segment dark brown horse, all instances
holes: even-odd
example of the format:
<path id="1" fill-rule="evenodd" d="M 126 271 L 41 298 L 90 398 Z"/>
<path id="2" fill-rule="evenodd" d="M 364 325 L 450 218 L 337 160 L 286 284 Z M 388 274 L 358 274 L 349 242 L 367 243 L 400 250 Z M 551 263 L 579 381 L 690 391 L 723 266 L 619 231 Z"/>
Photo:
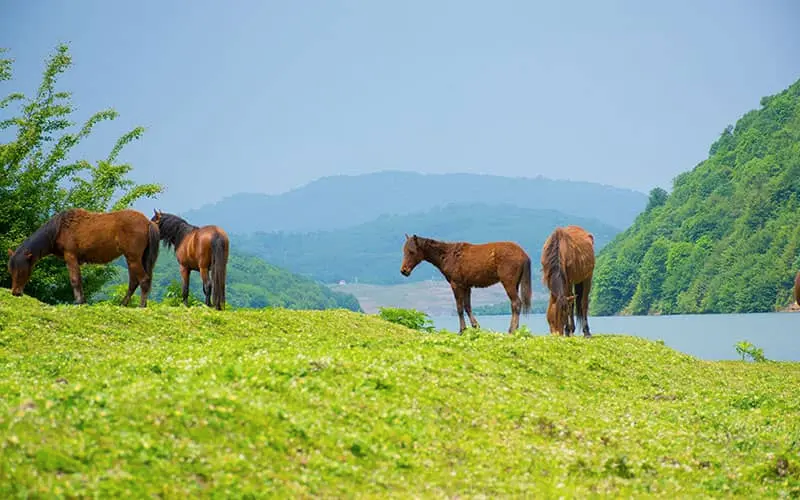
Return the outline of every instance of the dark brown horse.
<path id="1" fill-rule="evenodd" d="M 143 213 L 133 210 L 123 210 L 107 213 L 90 212 L 83 209 L 72 209 L 58 213 L 25 240 L 15 251 L 9 250 L 8 268 L 12 278 L 12 295 L 20 296 L 29 280 L 34 266 L 42 257 L 53 255 L 64 260 L 68 269 L 76 303 L 85 303 L 81 280 L 80 265 L 84 263 L 106 264 L 123 255 L 127 261 L 129 276 L 129 289 L 121 304 L 126 306 L 138 285 L 141 289 L 140 306 L 145 308 L 152 281 L 152 275 L 159 249 L 159 232 L 157 226 L 151 223 Z"/>
<path id="2" fill-rule="evenodd" d="M 557 227 L 544 243 L 541 259 L 543 282 L 550 290 L 550 299 L 546 315 L 551 334 L 571 336 L 575 329 L 573 309 L 577 312 L 584 336 L 591 337 L 588 319 L 589 296 L 591 288 L 595 260 L 593 235 L 578 226 Z"/>
<path id="3" fill-rule="evenodd" d="M 511 302 L 512 317 L 508 333 L 515 331 L 519 326 L 520 311 L 527 314 L 530 310 L 532 293 L 531 284 L 531 262 L 529 257 L 520 246 L 512 242 L 496 242 L 481 244 L 473 244 L 465 242 L 444 242 L 422 237 L 406 235 L 406 241 L 403 248 L 403 259 L 400 271 L 404 276 L 409 276 L 415 267 L 423 260 L 429 262 L 439 269 L 449 283 L 454 293 L 460 324 L 460 333 L 467 329 L 463 314 L 466 310 L 473 328 L 479 328 L 479 324 L 473 315 L 471 307 L 471 287 L 486 288 L 501 281 Z"/>
<path id="4" fill-rule="evenodd" d="M 213 307 L 219 310 L 225 309 L 225 293 L 226 271 L 229 252 L 229 238 L 223 229 L 214 225 L 200 227 L 192 225 L 177 215 L 155 211 L 151 220 L 159 225 L 161 240 L 174 249 L 180 268 L 182 280 L 182 296 L 184 304 L 188 306 L 189 280 L 191 271 L 199 271 L 203 284 L 206 305 L 211 307 L 213 297 Z"/>

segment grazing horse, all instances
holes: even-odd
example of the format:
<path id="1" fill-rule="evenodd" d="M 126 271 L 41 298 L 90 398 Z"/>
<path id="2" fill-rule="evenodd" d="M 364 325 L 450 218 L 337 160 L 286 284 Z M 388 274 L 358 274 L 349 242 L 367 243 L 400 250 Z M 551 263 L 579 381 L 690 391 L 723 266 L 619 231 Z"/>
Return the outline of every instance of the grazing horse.
<path id="1" fill-rule="evenodd" d="M 192 225 L 179 216 L 154 210 L 154 215 L 150 220 L 158 224 L 161 240 L 174 249 L 180 268 L 182 280 L 182 293 L 183 303 L 188 306 L 189 280 L 191 271 L 199 271 L 203 284 L 206 305 L 211 307 L 213 297 L 213 305 L 218 311 L 225 308 L 225 293 L 226 271 L 229 252 L 229 238 L 223 229 L 214 225 L 200 227 Z"/>
<path id="2" fill-rule="evenodd" d="M 550 290 L 550 298 L 546 315 L 551 334 L 571 336 L 575 329 L 573 310 L 577 311 L 584 336 L 591 337 L 588 321 L 589 296 L 591 288 L 595 260 L 593 235 L 578 226 L 557 227 L 544 243 L 541 258 L 543 282 Z"/>
<path id="3" fill-rule="evenodd" d="M 78 208 L 58 213 L 29 236 L 15 251 L 9 250 L 8 268 L 12 278 L 12 294 L 16 296 L 22 295 L 24 287 L 28 282 L 36 262 L 47 255 L 53 255 L 64 260 L 68 269 L 76 303 L 85 304 L 81 280 L 80 265 L 84 263 L 106 264 L 123 255 L 127 262 L 129 277 L 129 288 L 122 302 L 123 307 L 127 305 L 137 286 L 141 287 L 140 307 L 146 307 L 147 297 L 151 287 L 153 270 L 159 253 L 159 232 L 157 226 L 151 223 L 143 213 L 133 210 L 123 210 L 107 213 L 93 212 Z"/>
<path id="4" fill-rule="evenodd" d="M 465 242 L 444 242 L 415 235 L 410 237 L 406 234 L 406 241 L 403 248 L 403 259 L 400 271 L 406 278 L 420 262 L 424 260 L 437 267 L 448 281 L 454 293 L 460 325 L 459 333 L 467 329 L 463 314 L 466 310 L 473 328 L 481 328 L 473 315 L 471 305 L 471 287 L 486 288 L 501 281 L 511 302 L 512 317 L 508 333 L 515 331 L 519 326 L 519 317 L 521 311 L 527 314 L 530 310 L 532 293 L 531 282 L 531 262 L 529 257 L 520 246 L 512 242 L 496 242 L 481 244 L 473 244 Z"/>

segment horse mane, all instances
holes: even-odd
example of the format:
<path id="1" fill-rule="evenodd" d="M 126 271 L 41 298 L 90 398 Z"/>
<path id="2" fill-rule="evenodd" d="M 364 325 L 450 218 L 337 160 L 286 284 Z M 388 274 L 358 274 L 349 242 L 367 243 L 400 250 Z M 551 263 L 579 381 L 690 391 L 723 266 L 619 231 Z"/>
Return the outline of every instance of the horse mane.
<path id="1" fill-rule="evenodd" d="M 29 251 L 37 259 L 49 253 L 55 244 L 57 238 L 63 221 L 66 217 L 70 215 L 71 210 L 61 212 L 57 213 L 41 226 L 36 231 L 20 244 L 19 249 L 23 251 Z"/>
<path id="2" fill-rule="evenodd" d="M 562 235 L 562 229 L 557 227 L 548 240 L 543 251 L 543 261 L 547 264 L 543 266 L 543 282 L 551 291 L 556 297 L 563 296 L 565 292 L 566 274 L 560 256 L 560 243 Z"/>
<path id="3" fill-rule="evenodd" d="M 177 249 L 183 241 L 190 233 L 199 228 L 191 224 L 182 218 L 174 214 L 162 213 L 158 223 L 160 232 L 160 239 L 170 248 Z"/>

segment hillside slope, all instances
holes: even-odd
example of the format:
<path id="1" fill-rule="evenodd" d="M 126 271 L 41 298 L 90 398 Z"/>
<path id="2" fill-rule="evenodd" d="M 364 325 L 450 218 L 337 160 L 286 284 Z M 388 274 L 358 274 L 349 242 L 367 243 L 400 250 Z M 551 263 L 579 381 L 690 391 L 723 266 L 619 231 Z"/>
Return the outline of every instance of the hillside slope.
<path id="1" fill-rule="evenodd" d="M 793 277 L 800 265 L 800 84 L 800 80 L 778 95 L 762 98 L 761 108 L 747 113 L 732 127 L 728 127 L 710 149 L 709 158 L 676 178 L 670 196 L 662 190 L 654 190 L 647 208 L 629 229 L 619 235 L 604 250 L 598 258 L 592 305 L 592 314 L 647 313 L 764 312 L 784 307 L 789 303 Z"/>
<path id="2" fill-rule="evenodd" d="M 157 306 L 143 310 L 110 306 L 50 307 L 0 291 L 0 497 L 56 496 L 77 497 L 236 497 L 363 497 L 521 497 L 533 492 L 542 497 L 702 497 L 723 495 L 781 497 L 800 494 L 800 468 L 797 448 L 799 363 L 702 362 L 656 343 L 626 336 L 598 336 L 593 340 L 478 334 L 421 334 L 371 317 L 343 311 L 301 312 L 282 310 L 218 311 Z"/>
<path id="3" fill-rule="evenodd" d="M 270 264 L 256 257 L 242 254 L 234 250 L 229 257 L 227 275 L 226 300 L 229 305 L 235 307 L 259 308 L 268 307 L 283 307 L 291 309 L 320 309 L 341 308 L 357 311 L 361 310 L 358 301 L 353 295 L 335 291 L 306 277 L 302 277 Z M 181 283 L 179 266 L 172 250 L 162 247 L 160 251 L 154 274 L 154 282 L 150 297 L 158 301 L 162 300 L 170 284 L 174 281 Z M 115 263 L 119 270 L 117 277 L 104 288 L 105 293 L 98 296 L 101 300 L 116 287 L 127 286 L 128 276 L 124 260 L 120 260 Z M 190 290 L 197 298 L 204 300 L 199 272 L 193 272 L 190 277 Z"/>
<path id="4" fill-rule="evenodd" d="M 392 171 L 354 176 L 342 175 L 322 178 L 300 188 L 275 196 L 241 193 L 184 213 L 184 217 L 196 224 L 220 224 L 230 233 L 240 233 L 280 231 L 301 232 L 338 229 L 367 222 L 385 214 L 410 214 L 453 203 L 513 204 L 522 208 L 559 210 L 574 216 L 594 218 L 621 229 L 627 227 L 645 206 L 647 196 L 640 192 L 585 182 L 561 181 L 539 178 L 515 178 L 487 175 L 461 174 L 425 174 Z"/>
<path id="5" fill-rule="evenodd" d="M 532 257 L 534 273 L 538 273 L 541 248 L 546 238 L 557 225 L 580 224 L 593 232 L 599 249 L 618 233 L 617 229 L 593 219 L 585 219 L 550 210 L 533 210 L 511 206 L 472 204 L 454 204 L 421 213 L 398 216 L 383 216 L 372 222 L 341 230 L 303 234 L 269 233 L 258 233 L 250 235 L 236 235 L 232 237 L 238 248 L 297 273 L 328 283 L 342 281 L 377 284 L 393 284 L 430 279 L 441 279 L 441 274 L 430 264 L 422 263 L 408 279 L 399 274 L 405 232 L 450 241 L 469 241 L 475 243 L 503 240 L 517 241 Z M 535 278 L 537 288 L 539 279 Z"/>

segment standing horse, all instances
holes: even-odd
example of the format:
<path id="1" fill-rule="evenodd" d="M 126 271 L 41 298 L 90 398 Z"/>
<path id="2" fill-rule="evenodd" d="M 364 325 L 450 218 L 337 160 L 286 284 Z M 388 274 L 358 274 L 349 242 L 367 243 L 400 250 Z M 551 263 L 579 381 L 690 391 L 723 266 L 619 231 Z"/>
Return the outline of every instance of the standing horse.
<path id="1" fill-rule="evenodd" d="M 218 310 L 224 309 L 225 299 L 226 270 L 229 252 L 229 238 L 223 229 L 214 225 L 200 227 L 192 225 L 179 216 L 154 210 L 154 215 L 150 220 L 158 224 L 161 240 L 174 249 L 180 268 L 183 286 L 182 291 L 183 303 L 188 306 L 189 280 L 191 271 L 199 271 L 203 284 L 206 305 L 211 307 L 213 297 L 213 306 Z"/>
<path id="2" fill-rule="evenodd" d="M 448 281 L 454 293 L 460 325 L 459 333 L 467 329 L 463 315 L 466 310 L 473 328 L 481 328 L 472 313 L 471 302 L 471 287 L 486 288 L 501 281 L 511 302 L 512 317 L 508 333 L 515 331 L 519 326 L 519 317 L 521 311 L 527 314 L 530 310 L 532 293 L 531 284 L 531 262 L 529 257 L 520 246 L 512 242 L 496 242 L 481 244 L 473 244 L 465 242 L 448 243 L 414 235 L 410 237 L 406 234 L 406 241 L 403 248 L 403 259 L 400 271 L 406 278 L 423 259 L 437 267 Z"/>
<path id="3" fill-rule="evenodd" d="M 799 306 L 800 304 L 800 270 L 795 277 L 794 292 L 795 301 Z"/>
<path id="4" fill-rule="evenodd" d="M 92 212 L 77 208 L 64 211 L 57 214 L 39 228 L 14 251 L 10 250 L 8 268 L 12 278 L 12 295 L 21 296 L 37 261 L 48 255 L 53 255 L 64 260 L 68 269 L 76 303 L 85 304 L 81 280 L 80 265 L 84 263 L 106 264 L 123 255 L 127 261 L 129 276 L 129 289 L 122 302 L 123 307 L 127 305 L 137 286 L 141 287 L 140 307 L 146 307 L 147 297 L 151 287 L 153 271 L 159 250 L 159 232 L 157 226 L 151 223 L 143 213 L 133 210 L 123 210 L 107 213 Z"/>
<path id="5" fill-rule="evenodd" d="M 577 313 L 585 337 L 591 337 L 588 321 L 589 298 L 595 262 L 593 235 L 578 226 L 557 227 L 544 243 L 541 259 L 543 282 L 550 290 L 550 298 L 546 315 L 551 334 L 571 336 L 575 330 L 573 308 Z"/>

